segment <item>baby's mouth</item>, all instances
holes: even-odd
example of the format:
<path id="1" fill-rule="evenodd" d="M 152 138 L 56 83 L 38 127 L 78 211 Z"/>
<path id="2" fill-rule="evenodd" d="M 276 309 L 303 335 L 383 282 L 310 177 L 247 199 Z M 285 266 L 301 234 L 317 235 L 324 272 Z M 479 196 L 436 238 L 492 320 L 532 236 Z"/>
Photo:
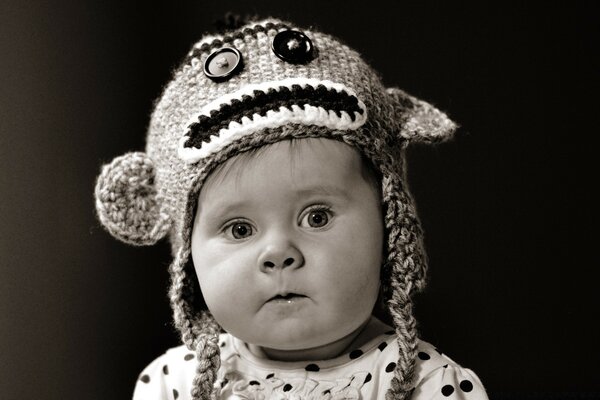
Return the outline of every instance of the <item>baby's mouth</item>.
<path id="1" fill-rule="evenodd" d="M 284 294 L 279 294 L 270 298 L 267 302 L 277 302 L 288 303 L 293 302 L 302 298 L 306 298 L 307 296 L 301 294 L 293 293 L 288 293 Z"/>

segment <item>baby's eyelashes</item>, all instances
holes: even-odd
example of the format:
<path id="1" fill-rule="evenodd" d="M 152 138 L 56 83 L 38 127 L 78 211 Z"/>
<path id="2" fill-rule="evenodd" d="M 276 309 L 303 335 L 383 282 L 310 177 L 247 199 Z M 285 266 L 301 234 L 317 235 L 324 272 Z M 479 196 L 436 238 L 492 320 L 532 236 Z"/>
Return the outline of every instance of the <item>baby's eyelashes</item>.
<path id="1" fill-rule="evenodd" d="M 249 222 L 237 220 L 226 224 L 222 231 L 225 236 L 229 239 L 238 241 L 239 240 L 243 240 L 248 238 L 256 233 L 256 230 Z"/>
<path id="2" fill-rule="evenodd" d="M 227 231 L 231 231 L 232 236 L 236 239 L 241 240 L 239 239 L 244 239 L 252 235 L 253 231 L 253 227 L 249 224 L 240 220 L 239 222 L 235 222 L 227 227 Z"/>
<path id="3" fill-rule="evenodd" d="M 321 228 L 327 225 L 333 217 L 330 207 L 322 205 L 319 205 L 310 207 L 301 220 L 300 224 L 302 227 L 313 228 Z"/>
<path id="4" fill-rule="evenodd" d="M 334 213 L 331 211 L 331 207 L 324 205 L 312 205 L 314 206 L 308 207 L 306 211 L 302 213 L 298 223 L 299 227 L 315 230 L 327 227 L 331 222 L 334 217 Z M 222 233 L 228 238 L 235 241 L 241 241 L 255 235 L 257 230 L 252 224 L 244 220 L 235 220 L 223 226 Z"/>

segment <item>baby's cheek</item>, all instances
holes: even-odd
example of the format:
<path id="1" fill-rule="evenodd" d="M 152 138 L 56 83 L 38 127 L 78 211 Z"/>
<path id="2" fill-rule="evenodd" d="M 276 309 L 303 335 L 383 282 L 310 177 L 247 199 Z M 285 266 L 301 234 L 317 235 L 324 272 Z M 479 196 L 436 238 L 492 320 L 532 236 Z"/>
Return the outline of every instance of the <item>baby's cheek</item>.
<path id="1" fill-rule="evenodd" d="M 374 305 L 378 295 L 380 282 L 378 270 L 369 266 L 362 268 L 356 268 L 352 271 L 346 271 L 346 274 L 339 283 L 340 290 L 343 290 L 341 298 L 344 305 L 348 308 L 358 311 L 362 309 L 366 312 L 370 313 L 371 305 Z"/>
<path id="2" fill-rule="evenodd" d="M 221 326 L 227 330 L 236 330 L 238 325 L 243 322 L 245 316 L 251 314 L 252 304 L 247 288 L 240 284 L 237 279 L 232 279 L 232 274 L 211 274 L 210 279 L 200 279 L 201 283 L 200 285 L 204 298 L 209 310 Z"/>
<path id="3" fill-rule="evenodd" d="M 216 270 L 205 273 L 206 277 L 199 277 L 200 287 L 207 303 L 210 306 L 215 303 L 232 302 L 234 303 L 247 301 L 248 295 L 248 286 L 244 284 L 244 280 L 238 273 L 232 272 L 227 273 Z"/>
<path id="4" fill-rule="evenodd" d="M 253 268 L 251 258 L 241 250 L 232 249 L 231 247 L 223 246 L 213 242 L 213 246 L 205 247 L 204 251 L 198 251 L 198 261 L 194 260 L 199 283 L 207 304 L 226 301 L 241 302 L 246 301 L 251 294 L 250 289 L 252 285 L 253 276 L 252 272 Z"/>
<path id="5" fill-rule="evenodd" d="M 378 272 L 371 271 L 370 268 L 349 268 L 343 266 L 328 271 L 328 276 L 321 275 L 315 279 L 314 284 L 321 288 L 321 296 L 327 297 L 331 303 L 329 304 L 335 304 L 337 308 L 344 309 L 353 309 L 364 304 L 372 302 L 374 303 L 377 297 L 379 288 L 379 276 Z"/>
<path id="6" fill-rule="evenodd" d="M 349 301 L 359 302 L 363 303 L 372 301 L 374 303 L 378 295 L 379 287 L 380 283 L 378 277 L 373 274 L 365 274 L 363 275 L 357 274 L 357 278 L 349 290 Z"/>
<path id="7" fill-rule="evenodd" d="M 330 272 L 336 275 L 336 281 L 355 290 L 355 291 L 371 287 L 379 282 L 381 265 L 381 257 L 378 257 L 378 254 L 369 249 L 364 249 L 364 251 L 355 253 L 348 253 L 336 261 L 335 266 L 335 271 Z"/>

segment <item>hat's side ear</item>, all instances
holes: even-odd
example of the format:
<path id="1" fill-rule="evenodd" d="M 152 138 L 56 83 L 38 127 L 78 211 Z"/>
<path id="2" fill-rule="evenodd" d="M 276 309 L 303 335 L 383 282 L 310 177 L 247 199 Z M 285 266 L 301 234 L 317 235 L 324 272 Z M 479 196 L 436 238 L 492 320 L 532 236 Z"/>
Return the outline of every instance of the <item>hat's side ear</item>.
<path id="1" fill-rule="evenodd" d="M 385 90 L 391 96 L 396 117 L 401 123 L 399 135 L 409 142 L 420 142 L 431 143 L 443 141 L 451 138 L 458 125 L 447 117 L 447 115 L 428 103 L 410 95 L 398 88 L 389 88 Z"/>
<path id="2" fill-rule="evenodd" d="M 111 162 L 103 166 L 95 187 L 95 199 L 96 211 L 99 219 L 108 232 L 116 238 L 126 243 L 136 245 L 152 245 L 165 236 L 169 229 L 171 223 L 169 215 L 163 211 L 154 185 L 155 170 L 151 159 L 143 152 L 130 152 L 116 158 Z"/>

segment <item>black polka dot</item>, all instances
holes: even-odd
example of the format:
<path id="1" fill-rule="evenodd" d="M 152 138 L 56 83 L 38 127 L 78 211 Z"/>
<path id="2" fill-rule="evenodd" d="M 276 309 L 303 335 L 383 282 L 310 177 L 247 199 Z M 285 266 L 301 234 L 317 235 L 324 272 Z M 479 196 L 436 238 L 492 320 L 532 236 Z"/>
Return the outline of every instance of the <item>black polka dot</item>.
<path id="1" fill-rule="evenodd" d="M 226 342 L 225 344 L 225 342 L 221 342 L 220 345 L 220 347 L 225 347 Z"/>
<path id="2" fill-rule="evenodd" d="M 307 371 L 311 371 L 316 372 L 320 370 L 319 366 L 315 364 L 310 364 L 305 367 L 306 372 Z"/>
<path id="3" fill-rule="evenodd" d="M 173 389 L 173 395 L 174 399 L 178 399 L 179 395 L 178 391 L 175 389 Z"/>
<path id="4" fill-rule="evenodd" d="M 372 377 L 371 373 L 370 374 L 369 372 L 365 378 L 364 383 L 366 383 L 370 381 L 371 381 Z"/>
<path id="5" fill-rule="evenodd" d="M 221 383 L 221 386 L 222 388 L 229 382 L 227 378 L 224 378 Z"/>
<path id="6" fill-rule="evenodd" d="M 194 354 L 187 354 L 184 356 L 184 360 L 187 361 L 192 360 L 194 358 Z"/>
<path id="7" fill-rule="evenodd" d="M 385 371 L 389 373 L 390 372 L 394 371 L 396 367 L 396 363 L 392 362 L 386 366 Z"/>
<path id="8" fill-rule="evenodd" d="M 150 382 L 150 378 L 149 375 L 145 375 L 147 374 L 140 376 L 140 381 L 142 381 L 144 383 L 148 383 Z"/>
<path id="9" fill-rule="evenodd" d="M 445 397 L 447 397 L 453 394 L 454 390 L 454 387 L 451 385 L 446 385 L 442 387 L 441 392 Z"/>
<path id="10" fill-rule="evenodd" d="M 266 379 L 270 379 L 274 377 L 275 374 L 273 373 L 271 373 L 267 375 L 266 378 Z"/>
<path id="11" fill-rule="evenodd" d="M 381 352 L 382 351 L 387 347 L 387 343 L 385 342 L 381 342 L 383 343 L 379 344 L 378 348 Z"/>
<path id="12" fill-rule="evenodd" d="M 427 353 L 423 352 L 419 352 L 418 355 L 419 359 L 424 360 L 429 360 L 430 358 L 430 357 Z"/>
<path id="13" fill-rule="evenodd" d="M 257 380 L 253 380 L 249 382 L 249 385 L 253 386 L 260 385 L 260 382 L 256 381 Z"/>
<path id="14" fill-rule="evenodd" d="M 354 359 L 358 358 L 363 355 L 363 351 L 359 349 L 355 350 L 353 350 L 349 355 L 350 359 Z"/>
<path id="15" fill-rule="evenodd" d="M 168 365 L 164 365 L 162 369 L 163 373 L 166 375 L 168 375 L 169 374 Z"/>
<path id="16" fill-rule="evenodd" d="M 473 387 L 472 383 L 468 380 L 462 380 L 459 385 L 462 391 L 467 392 L 468 392 L 472 391 Z"/>
<path id="17" fill-rule="evenodd" d="M 447 368 L 448 366 L 448 364 L 447 364 L 443 366 L 443 368 Z"/>
<path id="18" fill-rule="evenodd" d="M 324 391 L 323 394 L 325 395 L 330 394 L 330 389 L 328 389 Z"/>
<path id="19" fill-rule="evenodd" d="M 292 389 L 292 385 L 290 384 L 285 384 L 283 388 L 283 391 L 286 392 L 290 391 Z"/>

